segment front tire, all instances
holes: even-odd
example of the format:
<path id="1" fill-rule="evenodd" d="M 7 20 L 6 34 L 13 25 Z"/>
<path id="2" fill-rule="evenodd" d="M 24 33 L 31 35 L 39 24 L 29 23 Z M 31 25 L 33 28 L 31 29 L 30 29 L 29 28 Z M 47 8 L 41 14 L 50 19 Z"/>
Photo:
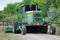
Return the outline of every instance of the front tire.
<path id="1" fill-rule="evenodd" d="M 16 27 L 17 29 L 18 22 L 14 22 L 14 33 L 17 33 Z"/>
<path id="2" fill-rule="evenodd" d="M 51 29 L 52 27 L 52 33 L 51 34 L 55 35 L 56 33 L 56 27 L 52 26 Z"/>
<path id="3" fill-rule="evenodd" d="M 26 26 L 24 24 L 22 27 L 21 34 L 24 35 L 26 34 Z"/>

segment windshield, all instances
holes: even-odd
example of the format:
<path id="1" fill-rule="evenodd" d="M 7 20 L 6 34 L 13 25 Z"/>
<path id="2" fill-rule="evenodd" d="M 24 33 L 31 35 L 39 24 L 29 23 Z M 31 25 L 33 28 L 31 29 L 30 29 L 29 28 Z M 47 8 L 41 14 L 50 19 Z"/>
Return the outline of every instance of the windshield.
<path id="1" fill-rule="evenodd" d="M 35 22 L 36 21 L 40 21 L 41 17 L 41 15 L 39 14 L 35 14 L 34 17 Z"/>

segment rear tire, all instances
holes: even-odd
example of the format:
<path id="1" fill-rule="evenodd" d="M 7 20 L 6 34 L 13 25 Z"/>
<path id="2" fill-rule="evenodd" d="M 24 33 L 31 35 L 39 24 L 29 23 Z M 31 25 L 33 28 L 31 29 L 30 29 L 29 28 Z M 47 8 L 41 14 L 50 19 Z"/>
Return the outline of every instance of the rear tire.
<path id="1" fill-rule="evenodd" d="M 47 28 L 48 30 L 47 26 L 42 26 L 41 31 L 41 33 L 47 33 Z"/>
<path id="2" fill-rule="evenodd" d="M 44 29 L 44 33 L 47 33 L 47 26 L 45 26 Z"/>

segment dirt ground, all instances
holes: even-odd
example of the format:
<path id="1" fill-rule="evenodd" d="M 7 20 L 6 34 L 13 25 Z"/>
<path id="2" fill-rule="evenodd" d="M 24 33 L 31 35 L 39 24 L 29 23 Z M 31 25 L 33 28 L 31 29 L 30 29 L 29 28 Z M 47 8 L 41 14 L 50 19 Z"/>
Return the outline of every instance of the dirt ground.
<path id="1" fill-rule="evenodd" d="M 0 40 L 21 40 L 25 39 L 21 36 L 16 36 L 16 34 L 12 33 L 8 33 L 0 32 Z"/>
<path id="2" fill-rule="evenodd" d="M 0 40 L 60 40 L 60 36 L 47 34 L 43 34 L 37 33 L 39 34 L 35 33 L 27 33 L 26 35 L 16 34 L 12 33 L 8 33 L 0 32 Z"/>
<path id="3" fill-rule="evenodd" d="M 45 34 L 41 34 L 40 33 L 38 34 L 37 34 L 33 33 L 35 34 L 28 33 L 25 35 L 18 34 L 10 33 L 4 33 L 3 29 L 1 27 L 0 30 L 0 40 L 60 40 L 60 27 L 58 27 L 56 26 L 57 31 L 56 29 L 56 35 Z"/>

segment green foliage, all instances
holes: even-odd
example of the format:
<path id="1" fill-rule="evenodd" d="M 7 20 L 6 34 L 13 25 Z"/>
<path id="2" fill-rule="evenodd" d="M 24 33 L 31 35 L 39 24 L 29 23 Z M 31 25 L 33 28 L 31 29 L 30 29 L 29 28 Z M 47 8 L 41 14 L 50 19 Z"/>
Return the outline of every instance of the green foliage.
<path id="1" fill-rule="evenodd" d="M 8 4 L 7 7 L 5 7 L 2 13 L 6 15 L 5 19 L 8 20 L 17 21 L 18 21 L 17 16 L 17 15 L 21 14 L 19 15 L 22 15 L 22 10 L 21 5 L 24 3 L 16 3 L 12 4 Z M 18 13 L 17 11 L 18 9 Z M 8 19 L 6 19 L 6 18 L 7 18 Z"/>
<path id="2" fill-rule="evenodd" d="M 3 12 L 1 11 L 0 11 L 1 14 Z"/>
<path id="3" fill-rule="evenodd" d="M 14 13 L 14 5 L 12 4 L 8 4 L 7 7 L 4 8 L 3 12 L 8 14 L 9 13 L 15 14 Z"/>
<path id="4" fill-rule="evenodd" d="M 28 0 L 23 0 L 24 4 L 30 4 L 30 1 Z"/>

